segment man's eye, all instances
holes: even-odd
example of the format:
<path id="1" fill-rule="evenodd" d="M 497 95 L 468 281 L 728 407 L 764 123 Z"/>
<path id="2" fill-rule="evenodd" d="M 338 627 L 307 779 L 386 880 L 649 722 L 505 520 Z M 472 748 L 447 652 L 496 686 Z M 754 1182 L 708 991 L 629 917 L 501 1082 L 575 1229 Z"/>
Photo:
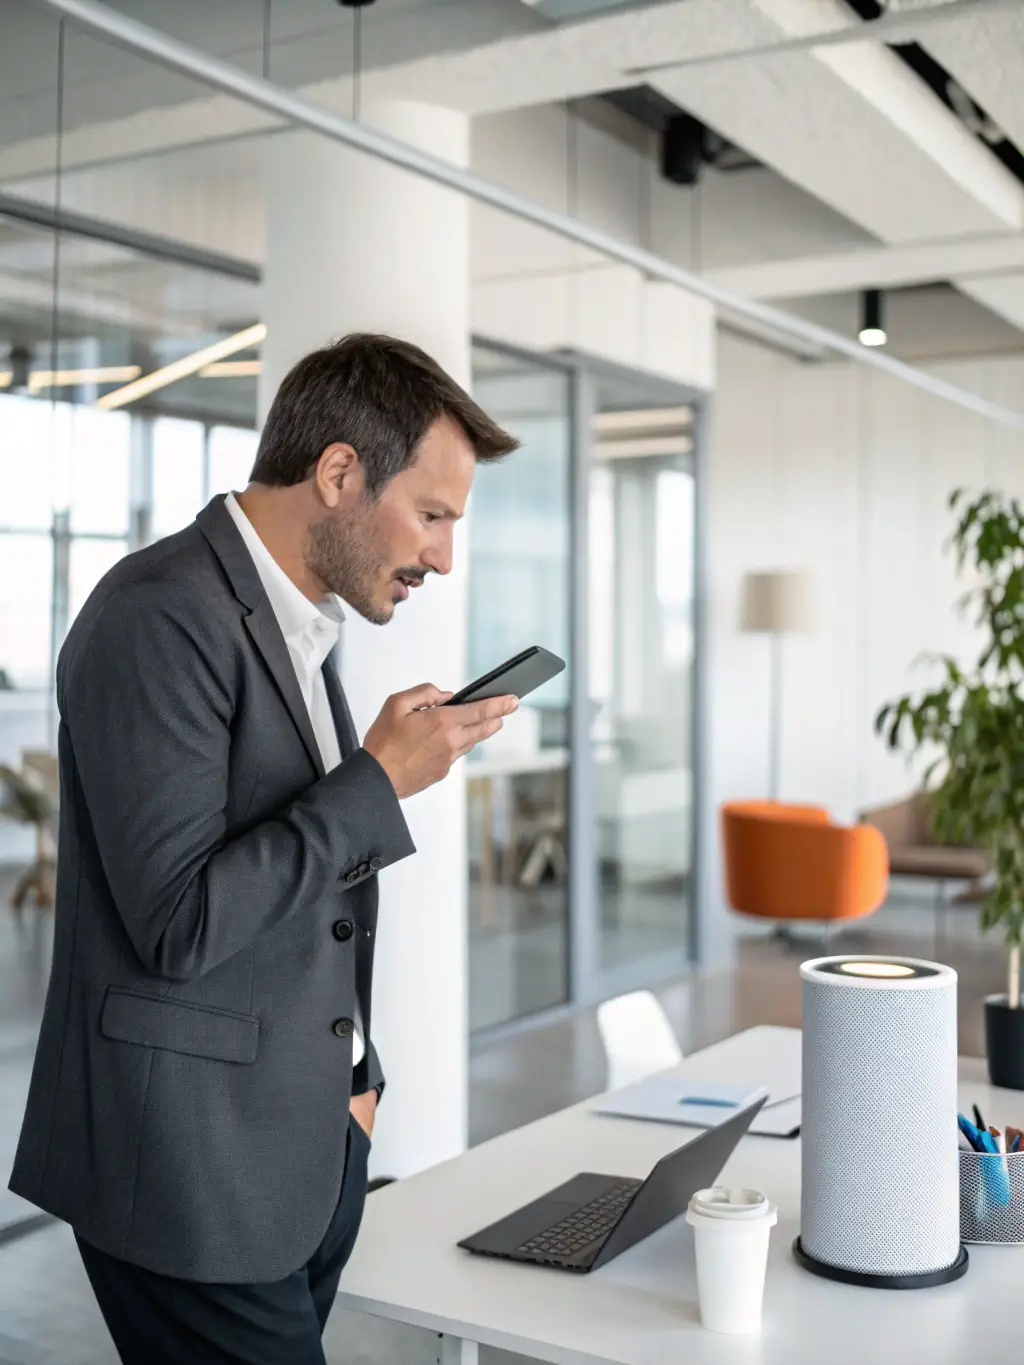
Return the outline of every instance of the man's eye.
<path id="1" fill-rule="evenodd" d="M 439 513 L 425 513 L 425 520 L 429 523 L 436 523 L 442 519 Z"/>

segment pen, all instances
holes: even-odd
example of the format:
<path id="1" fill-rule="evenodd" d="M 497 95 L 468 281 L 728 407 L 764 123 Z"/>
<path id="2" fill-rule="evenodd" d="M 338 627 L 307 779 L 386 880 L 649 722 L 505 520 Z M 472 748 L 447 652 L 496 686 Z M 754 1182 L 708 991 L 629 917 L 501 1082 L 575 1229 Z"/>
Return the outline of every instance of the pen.
<path id="1" fill-rule="evenodd" d="M 991 1155 L 997 1155 L 997 1162 L 982 1162 L 982 1179 L 987 1184 L 989 1196 L 992 1204 L 1005 1207 L 1010 1203 L 1011 1194 L 1009 1176 L 1005 1155 L 1005 1140 L 999 1129 L 990 1128 L 981 1135 L 986 1141 L 986 1151 Z"/>
<path id="2" fill-rule="evenodd" d="M 1012 1140 L 1012 1144 L 1009 1150 L 1012 1154 L 1017 1151 L 1020 1145 L 1021 1139 L 1021 1134 L 1018 1130 Z"/>
<path id="3" fill-rule="evenodd" d="M 982 1133 L 988 1130 L 985 1123 L 978 1105 L 974 1104 L 972 1108 L 976 1127 Z"/>
<path id="4" fill-rule="evenodd" d="M 970 1145 L 971 1149 L 977 1152 L 985 1151 L 985 1145 L 983 1141 L 981 1131 L 962 1114 L 958 1114 L 957 1119 L 959 1129 Z"/>

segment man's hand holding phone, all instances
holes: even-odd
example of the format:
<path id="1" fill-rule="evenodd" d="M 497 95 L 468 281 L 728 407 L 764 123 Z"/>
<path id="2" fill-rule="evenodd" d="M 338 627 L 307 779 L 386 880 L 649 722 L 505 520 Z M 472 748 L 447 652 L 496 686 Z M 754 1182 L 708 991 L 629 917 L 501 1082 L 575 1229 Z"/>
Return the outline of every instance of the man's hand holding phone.
<path id="1" fill-rule="evenodd" d="M 377 761 L 389 777 L 400 800 L 426 789 L 446 777 L 455 761 L 500 730 L 504 719 L 519 707 L 515 696 L 503 696 L 446 707 L 453 694 L 426 684 L 390 697 L 366 735 L 363 746 Z"/>

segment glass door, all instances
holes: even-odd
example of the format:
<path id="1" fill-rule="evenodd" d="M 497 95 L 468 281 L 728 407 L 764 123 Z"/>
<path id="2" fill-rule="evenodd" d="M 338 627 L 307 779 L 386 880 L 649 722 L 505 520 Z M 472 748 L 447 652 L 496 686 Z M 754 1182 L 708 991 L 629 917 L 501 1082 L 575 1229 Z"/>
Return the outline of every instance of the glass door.
<path id="1" fill-rule="evenodd" d="M 565 672 L 532 695 L 499 734 L 467 759 L 469 839 L 469 1005 L 471 1030 L 490 1028 L 566 1002 L 569 997 L 569 704 L 572 662 Z M 521 442 L 521 448 L 508 460 L 478 469 L 469 513 L 469 677 L 478 676 L 530 645 L 539 644 L 570 661 L 571 422 L 569 373 L 480 345 L 474 349 L 474 397 Z"/>
<path id="2" fill-rule="evenodd" d="M 589 754 L 592 782 L 594 921 L 589 956 L 593 979 L 587 994 L 599 996 L 681 971 L 688 961 L 693 818 L 694 598 L 695 530 L 694 409 L 688 403 L 652 396 L 641 381 L 597 376 L 591 386 L 587 570 Z"/>

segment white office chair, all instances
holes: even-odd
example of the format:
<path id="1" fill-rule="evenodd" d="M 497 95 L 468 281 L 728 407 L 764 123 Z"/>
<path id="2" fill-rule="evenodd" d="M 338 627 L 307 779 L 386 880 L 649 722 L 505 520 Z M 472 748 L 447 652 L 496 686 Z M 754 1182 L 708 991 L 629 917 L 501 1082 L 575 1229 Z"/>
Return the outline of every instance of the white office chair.
<path id="1" fill-rule="evenodd" d="M 683 1059 L 683 1052 L 662 1006 L 650 991 L 640 990 L 611 999 L 598 1006 L 597 1022 L 607 1061 L 607 1084 L 609 1089 L 619 1089 L 654 1073 L 679 1064 Z"/>

